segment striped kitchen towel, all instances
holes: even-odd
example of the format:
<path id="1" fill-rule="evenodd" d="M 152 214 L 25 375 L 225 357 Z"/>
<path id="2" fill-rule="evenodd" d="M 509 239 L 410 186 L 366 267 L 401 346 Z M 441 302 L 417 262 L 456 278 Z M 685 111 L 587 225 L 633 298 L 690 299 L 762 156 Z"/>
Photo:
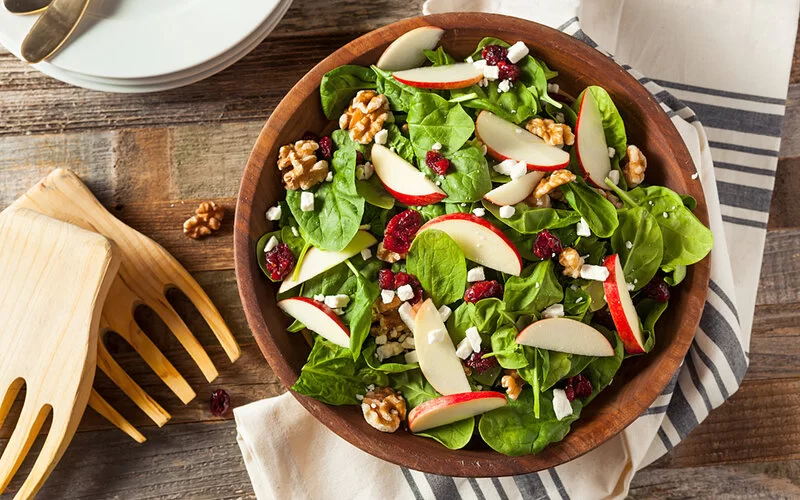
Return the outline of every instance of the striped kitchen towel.
<path id="1" fill-rule="evenodd" d="M 586 455 L 554 469 L 522 476 L 482 479 L 443 477 L 401 468 L 369 456 L 327 430 L 288 394 L 235 409 L 238 438 L 258 498 L 405 498 L 500 498 L 624 498 L 635 472 L 664 455 L 738 389 L 747 368 L 751 326 L 776 166 L 800 0 L 593 0 L 582 5 L 580 0 L 427 0 L 423 12 L 486 11 L 522 17 L 555 27 L 594 47 L 606 49 L 655 96 L 680 133 L 692 154 L 708 205 L 711 227 L 717 240 L 711 255 L 711 283 L 699 328 L 682 368 L 654 404 L 621 434 Z"/>

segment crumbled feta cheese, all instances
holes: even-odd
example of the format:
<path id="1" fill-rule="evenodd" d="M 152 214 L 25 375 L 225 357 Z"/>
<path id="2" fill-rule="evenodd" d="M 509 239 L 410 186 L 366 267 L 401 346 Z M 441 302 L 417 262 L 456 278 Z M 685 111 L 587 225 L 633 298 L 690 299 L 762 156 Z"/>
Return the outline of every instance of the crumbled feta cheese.
<path id="1" fill-rule="evenodd" d="M 632 249 L 633 245 L 634 244 L 630 241 L 626 241 L 625 243 L 625 247 L 629 250 Z"/>
<path id="2" fill-rule="evenodd" d="M 440 329 L 435 329 L 428 332 L 427 336 L 428 344 L 432 344 L 443 341 L 447 333 L 444 329 L 438 328 Z"/>
<path id="3" fill-rule="evenodd" d="M 547 92 L 550 93 L 559 93 L 560 89 L 560 88 L 559 84 L 555 83 L 548 83 L 547 86 Z"/>
<path id="4" fill-rule="evenodd" d="M 350 301 L 350 297 L 345 294 L 338 294 L 336 295 L 330 295 L 326 296 L 324 301 L 327 306 L 333 309 L 342 308 L 346 307 Z"/>
<path id="5" fill-rule="evenodd" d="M 497 89 L 498 93 L 508 92 L 510 90 L 512 85 L 510 80 L 506 79 L 500 82 Z"/>
<path id="6" fill-rule="evenodd" d="M 502 218 L 510 218 L 514 216 L 516 210 L 514 206 L 506 205 L 500 207 L 499 212 L 499 216 Z"/>
<path id="7" fill-rule="evenodd" d="M 432 150 L 434 151 L 438 151 L 442 149 L 442 144 L 438 142 L 435 142 L 431 147 Z"/>
<path id="8" fill-rule="evenodd" d="M 456 349 L 456 355 L 463 360 L 467 359 L 473 352 L 472 346 L 467 338 L 464 338 L 458 345 Z"/>
<path id="9" fill-rule="evenodd" d="M 506 57 L 512 64 L 516 64 L 518 62 L 523 58 L 529 54 L 529 49 L 522 41 L 518 41 L 508 48 Z"/>
<path id="10" fill-rule="evenodd" d="M 632 283 L 627 283 L 627 285 L 626 285 L 629 292 L 635 290 L 635 285 Z"/>
<path id="11" fill-rule="evenodd" d="M 669 214 L 667 212 L 663 212 L 663 214 L 662 214 L 665 219 L 669 217 Z"/>
<path id="12" fill-rule="evenodd" d="M 615 185 L 618 185 L 620 180 L 620 172 L 617 170 L 613 170 L 609 171 L 608 176 L 609 180 Z"/>
<path id="13" fill-rule="evenodd" d="M 565 316 L 564 308 L 563 304 L 553 304 L 542 311 L 542 318 L 557 318 Z"/>
<path id="14" fill-rule="evenodd" d="M 510 175 L 512 170 L 517 163 L 519 163 L 514 160 L 510 159 L 506 159 L 492 167 L 497 173 L 504 175 Z"/>
<path id="15" fill-rule="evenodd" d="M 411 305 L 407 302 L 403 302 L 399 308 L 398 313 L 400 317 L 403 322 L 413 334 L 413 329 L 415 321 L 415 313 Z"/>
<path id="16" fill-rule="evenodd" d="M 441 182 L 442 181 L 438 180 L 435 182 L 436 186 L 441 186 Z"/>
<path id="17" fill-rule="evenodd" d="M 466 58 L 466 62 L 471 63 L 475 62 L 474 61 L 473 57 L 471 56 L 470 56 Z"/>
<path id="18" fill-rule="evenodd" d="M 392 357 L 402 353 L 404 350 L 401 345 L 397 342 L 387 342 L 386 344 L 379 346 L 376 350 L 376 354 L 380 362 L 384 360 L 384 359 Z"/>
<path id="19" fill-rule="evenodd" d="M 265 253 L 270 251 L 276 247 L 279 243 L 279 242 L 275 236 L 271 236 L 266 245 L 264 248 Z"/>
<path id="20" fill-rule="evenodd" d="M 565 115 L 561 112 L 557 112 L 555 116 L 555 121 L 559 123 L 565 123 Z"/>
<path id="21" fill-rule="evenodd" d="M 399 299 L 403 301 L 407 301 L 414 298 L 414 291 L 410 284 L 406 284 L 401 286 L 397 288 L 396 292 Z"/>
<path id="22" fill-rule="evenodd" d="M 603 266 L 589 265 L 586 264 L 581 267 L 580 273 L 580 277 L 584 279 L 591 280 L 599 281 L 603 282 L 608 278 L 609 272 L 607 268 Z"/>
<path id="23" fill-rule="evenodd" d="M 371 385 L 368 385 L 366 389 L 367 389 L 368 393 L 370 391 L 373 391 L 375 389 L 375 385 L 373 384 L 369 384 Z"/>
<path id="24" fill-rule="evenodd" d="M 481 217 L 485 216 L 485 209 L 480 207 L 476 208 L 472 211 L 473 215 L 478 216 L 476 217 Z"/>
<path id="25" fill-rule="evenodd" d="M 608 154 L 609 158 L 614 158 L 614 157 L 616 154 L 616 150 L 612 147 L 608 147 Z"/>
<path id="26" fill-rule="evenodd" d="M 478 331 L 476 327 L 469 327 L 465 332 L 466 338 L 469 342 L 473 352 L 480 352 L 482 340 Z"/>
<path id="27" fill-rule="evenodd" d="M 438 310 L 439 314 L 441 318 L 442 322 L 446 322 L 452 313 L 452 309 L 446 305 L 442 305 Z"/>
<path id="28" fill-rule="evenodd" d="M 384 335 L 380 335 L 375 338 L 375 343 L 378 345 L 382 345 L 386 344 L 388 340 L 387 335 L 383 334 Z"/>
<path id="29" fill-rule="evenodd" d="M 473 66 L 477 69 L 482 71 L 487 67 L 487 63 L 484 59 L 480 59 L 472 62 Z"/>
<path id="30" fill-rule="evenodd" d="M 484 87 L 488 86 L 488 82 L 487 78 L 482 78 L 478 83 L 479 87 Z"/>
<path id="31" fill-rule="evenodd" d="M 528 173 L 527 164 L 521 161 L 516 163 L 511 169 L 509 174 L 512 179 L 517 179 L 527 174 Z"/>
<path id="32" fill-rule="evenodd" d="M 694 180 L 696 180 L 699 176 L 699 172 L 695 172 L 695 173 L 691 175 L 691 179 Z"/>
<path id="33" fill-rule="evenodd" d="M 308 191 L 304 191 L 301 194 L 300 205 L 301 211 L 307 212 L 314 211 L 314 194 Z"/>
<path id="34" fill-rule="evenodd" d="M 317 294 L 313 296 L 314 300 L 320 302 L 324 302 L 325 298 L 325 295 L 321 294 Z"/>
<path id="35" fill-rule="evenodd" d="M 401 340 L 401 345 L 406 349 L 414 349 L 415 347 L 415 343 L 413 335 L 404 336 L 406 337 Z"/>
<path id="36" fill-rule="evenodd" d="M 362 259 L 366 261 L 372 257 L 372 253 L 371 249 L 367 248 L 366 248 L 361 251 L 361 253 Z"/>
<path id="37" fill-rule="evenodd" d="M 343 308 L 334 308 L 336 309 L 332 309 L 336 315 L 341 316 L 345 313 Z"/>
<path id="38" fill-rule="evenodd" d="M 388 132 L 386 129 L 382 129 L 376 133 L 374 137 L 374 140 L 375 144 L 383 145 L 387 143 L 388 137 Z"/>
<path id="39" fill-rule="evenodd" d="M 496 66 L 492 66 L 486 65 L 483 69 L 483 75 L 487 80 L 492 81 L 499 79 L 499 68 Z"/>
<path id="40" fill-rule="evenodd" d="M 333 171 L 331 171 L 329 170 L 326 176 L 325 182 L 332 182 L 333 180 Z"/>
<path id="41" fill-rule="evenodd" d="M 279 221 L 282 215 L 282 210 L 280 205 L 275 205 L 277 206 L 271 207 L 267 210 L 266 215 L 267 220 L 274 221 Z"/>
<path id="42" fill-rule="evenodd" d="M 415 350 L 405 353 L 405 362 L 408 364 L 418 363 L 419 361 L 418 355 L 416 350 Z"/>
<path id="43" fill-rule="evenodd" d="M 369 162 L 365 162 L 364 164 L 356 167 L 356 175 L 357 179 L 362 180 L 369 180 L 374 172 L 374 166 Z"/>
<path id="44" fill-rule="evenodd" d="M 381 293 L 382 302 L 385 304 L 390 304 L 393 300 L 395 295 L 395 291 L 393 290 L 382 290 Z"/>
<path id="45" fill-rule="evenodd" d="M 467 275 L 467 281 L 472 282 L 485 281 L 485 269 L 481 266 L 479 266 L 469 269 Z"/>
<path id="46" fill-rule="evenodd" d="M 576 225 L 576 233 L 578 236 L 587 237 L 591 236 L 591 231 L 587 223 L 584 218 L 581 218 L 579 222 Z"/>
<path id="47" fill-rule="evenodd" d="M 292 226 L 291 227 L 291 231 L 293 235 L 293 236 L 298 237 L 299 235 L 299 233 L 296 227 Z"/>
<path id="48" fill-rule="evenodd" d="M 362 401 L 364 399 L 364 395 L 358 394 L 355 396 L 357 400 Z"/>
<path id="49" fill-rule="evenodd" d="M 553 389 L 553 407 L 557 420 L 561 420 L 568 416 L 572 415 L 573 411 L 571 403 L 567 397 L 565 391 L 562 389 Z"/>

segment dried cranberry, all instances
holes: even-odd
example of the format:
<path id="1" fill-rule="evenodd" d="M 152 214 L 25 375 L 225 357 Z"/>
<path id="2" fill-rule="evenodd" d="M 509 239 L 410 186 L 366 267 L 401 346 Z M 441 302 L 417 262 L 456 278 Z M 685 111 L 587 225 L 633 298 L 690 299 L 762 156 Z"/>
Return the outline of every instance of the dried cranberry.
<path id="1" fill-rule="evenodd" d="M 549 232 L 548 230 L 544 229 L 537 236 L 533 245 L 533 253 L 538 257 L 542 259 L 549 259 L 556 256 L 561 253 L 562 249 L 561 243 L 558 237 Z"/>
<path id="2" fill-rule="evenodd" d="M 282 280 L 294 269 L 295 263 L 295 257 L 289 247 L 284 243 L 280 243 L 264 255 L 267 270 L 270 276 L 274 280 Z"/>
<path id="3" fill-rule="evenodd" d="M 670 291 L 668 286 L 665 282 L 662 277 L 657 275 L 646 285 L 642 289 L 642 294 L 646 297 L 659 302 L 667 302 L 670 297 Z"/>
<path id="4" fill-rule="evenodd" d="M 576 397 L 582 399 L 591 396 L 593 390 L 591 382 L 588 378 L 580 374 L 567 379 L 565 392 L 567 388 L 571 388 L 574 395 L 570 400 L 570 401 Z M 566 395 L 569 399 L 569 394 Z"/>
<path id="5" fill-rule="evenodd" d="M 323 158 L 328 159 L 332 157 L 334 150 L 334 145 L 330 136 L 325 136 L 320 138 L 318 142 L 319 146 L 319 151 Z"/>
<path id="6" fill-rule="evenodd" d="M 567 399 L 571 402 L 574 400 L 575 396 L 575 391 L 573 387 L 571 386 L 566 386 L 564 389 Z"/>
<path id="7" fill-rule="evenodd" d="M 592 318 L 593 322 L 610 330 L 616 330 L 616 327 L 613 321 L 613 318 L 608 308 L 604 308 L 595 312 Z"/>
<path id="8" fill-rule="evenodd" d="M 378 274 L 379 287 L 383 290 L 394 290 L 395 288 L 394 282 L 395 276 L 393 272 L 389 269 L 381 269 Z"/>
<path id="9" fill-rule="evenodd" d="M 394 290 L 405 285 L 410 285 L 414 293 L 414 297 L 408 302 L 414 304 L 422 300 L 423 290 L 419 281 L 415 276 L 404 272 L 399 272 L 394 275 Z"/>
<path id="10" fill-rule="evenodd" d="M 466 364 L 479 374 L 483 373 L 499 364 L 494 356 L 483 358 L 482 356 L 490 352 L 488 349 L 482 349 L 480 352 L 474 353 L 466 360 Z"/>
<path id="11" fill-rule="evenodd" d="M 503 61 L 499 61 L 497 64 L 499 71 L 499 78 L 502 80 L 506 80 L 515 81 L 519 78 L 520 74 L 520 69 L 517 65 Z"/>
<path id="12" fill-rule="evenodd" d="M 312 132 L 308 131 L 307 131 L 302 135 L 302 140 L 312 140 L 316 142 L 318 141 L 318 136 Z"/>
<path id="13" fill-rule="evenodd" d="M 365 163 L 365 159 L 363 155 L 360 151 L 356 151 L 356 165 L 362 165 Z"/>
<path id="14" fill-rule="evenodd" d="M 439 152 L 435 151 L 428 151 L 426 154 L 426 165 L 439 175 L 445 175 L 450 165 L 450 160 L 442 156 Z"/>
<path id="15" fill-rule="evenodd" d="M 476 302 L 482 299 L 491 297 L 502 298 L 504 289 L 502 285 L 497 280 L 493 280 L 489 281 L 480 281 L 475 283 L 466 290 L 464 296 L 464 300 L 467 302 Z"/>
<path id="16" fill-rule="evenodd" d="M 412 241 L 418 230 L 422 224 L 422 217 L 420 213 L 410 209 L 399 213 L 392 218 L 387 225 L 383 244 L 386 249 L 390 251 L 402 254 L 408 252 Z"/>
<path id="17" fill-rule="evenodd" d="M 224 389 L 218 389 L 211 394 L 210 403 L 210 411 L 215 416 L 220 417 L 226 414 L 230 408 L 230 396 Z"/>
<path id="18" fill-rule="evenodd" d="M 481 55 L 488 65 L 494 66 L 495 65 L 502 61 L 506 61 L 507 53 L 507 49 L 498 45 L 486 45 L 482 50 Z"/>

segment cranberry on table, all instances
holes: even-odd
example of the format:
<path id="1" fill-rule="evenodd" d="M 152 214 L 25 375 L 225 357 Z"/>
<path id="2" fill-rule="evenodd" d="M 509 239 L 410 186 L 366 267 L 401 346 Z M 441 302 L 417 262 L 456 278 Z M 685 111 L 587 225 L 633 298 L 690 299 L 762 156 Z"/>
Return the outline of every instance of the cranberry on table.
<path id="1" fill-rule="evenodd" d="M 669 299 L 671 294 L 668 286 L 662 276 L 656 275 L 649 283 L 642 288 L 642 294 L 646 297 L 659 302 L 667 302 Z"/>
<path id="2" fill-rule="evenodd" d="M 490 352 L 489 350 L 484 348 L 480 352 L 474 353 L 466 360 L 466 364 L 476 372 L 476 373 L 481 374 L 494 367 L 499 365 L 494 356 L 483 358 L 484 355 Z"/>
<path id="3" fill-rule="evenodd" d="M 538 257 L 544 260 L 559 256 L 563 249 L 559 238 L 551 233 L 546 228 L 537 235 L 533 245 L 533 253 Z"/>
<path id="4" fill-rule="evenodd" d="M 464 297 L 464 301 L 473 303 L 485 298 L 502 298 L 504 289 L 502 285 L 497 280 L 492 280 L 488 281 L 484 281 L 476 282 L 465 291 Z"/>
<path id="5" fill-rule="evenodd" d="M 499 61 L 497 65 L 499 72 L 499 79 L 504 80 L 516 81 L 519 77 L 521 72 L 519 67 L 517 65 L 503 61 Z"/>
<path id="6" fill-rule="evenodd" d="M 496 65 L 502 61 L 507 61 L 507 49 L 498 45 L 486 45 L 482 50 L 481 55 L 488 65 Z"/>
<path id="7" fill-rule="evenodd" d="M 437 151 L 428 151 L 426 154 L 426 165 L 438 175 L 445 175 L 450 165 L 450 160 L 446 158 Z"/>
<path id="8" fill-rule="evenodd" d="M 265 260 L 266 268 L 270 276 L 274 280 L 282 280 L 293 271 L 295 264 L 295 257 L 286 243 L 280 243 L 271 250 L 265 254 Z"/>
<path id="9" fill-rule="evenodd" d="M 224 389 L 218 389 L 211 394 L 210 405 L 210 410 L 213 415 L 218 417 L 223 416 L 230 410 L 230 396 Z"/>
<path id="10" fill-rule="evenodd" d="M 383 244 L 386 249 L 390 251 L 402 254 L 408 252 L 414 237 L 421 226 L 423 220 L 421 214 L 416 211 L 408 209 L 395 215 L 388 223 L 385 231 Z"/>

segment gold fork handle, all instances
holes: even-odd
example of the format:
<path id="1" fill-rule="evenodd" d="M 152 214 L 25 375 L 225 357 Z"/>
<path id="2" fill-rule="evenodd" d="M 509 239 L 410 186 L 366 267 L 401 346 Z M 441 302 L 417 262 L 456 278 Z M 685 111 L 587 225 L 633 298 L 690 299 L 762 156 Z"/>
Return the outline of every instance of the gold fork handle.
<path id="1" fill-rule="evenodd" d="M 21 52 L 24 59 L 31 63 L 38 63 L 56 52 L 71 35 L 85 13 L 89 0 L 53 0 L 53 2 L 35 23 L 23 41 L 21 48 Z"/>

